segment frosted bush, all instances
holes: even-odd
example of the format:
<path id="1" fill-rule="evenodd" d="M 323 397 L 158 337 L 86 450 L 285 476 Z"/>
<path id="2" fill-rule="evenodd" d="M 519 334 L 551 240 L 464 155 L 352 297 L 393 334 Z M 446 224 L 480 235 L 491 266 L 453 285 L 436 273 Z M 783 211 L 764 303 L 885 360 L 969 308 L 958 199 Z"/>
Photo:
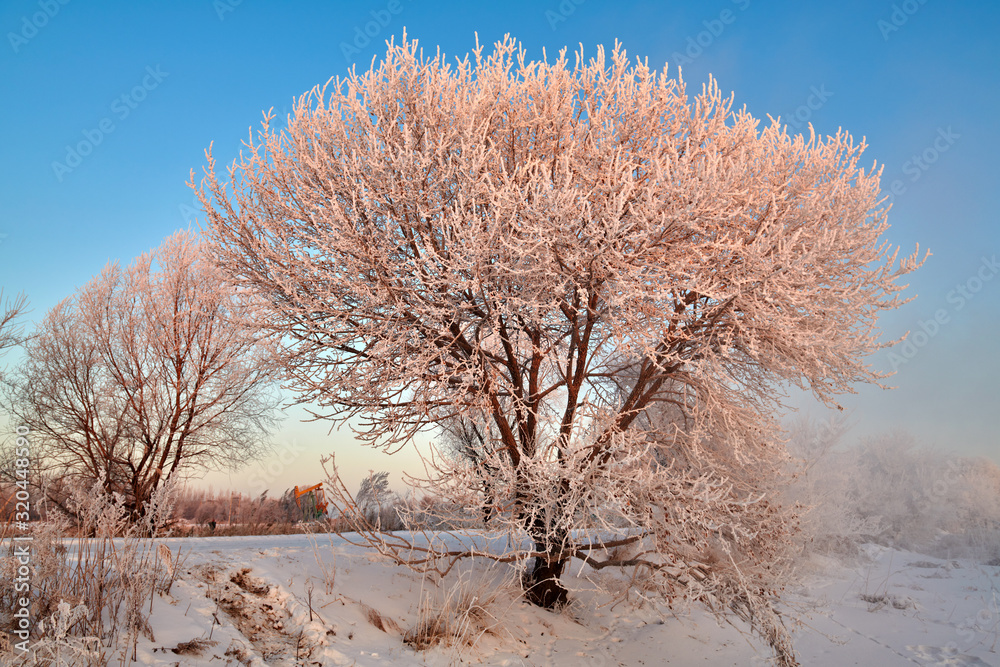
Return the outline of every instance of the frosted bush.
<path id="1" fill-rule="evenodd" d="M 33 537 L 31 617 L 40 619 L 27 654 L 7 645 L 0 659 L 3 664 L 34 665 L 105 665 L 114 659 L 134 659 L 139 635 L 151 636 L 147 615 L 152 595 L 168 589 L 173 576 L 174 560 L 165 546 L 143 536 L 158 533 L 170 516 L 175 485 L 169 483 L 155 493 L 145 508 L 143 520 L 131 524 L 123 495 L 106 493 L 101 479 L 90 486 L 72 488 L 66 507 L 77 520 L 74 527 L 77 537 L 71 550 L 64 545 L 63 537 L 72 524 L 64 518 L 32 524 Z M 13 628 L 14 591 L 12 574 L 18 565 L 11 544 L 0 560 L 0 629 L 6 632 Z"/>
<path id="2" fill-rule="evenodd" d="M 920 446 L 913 436 L 903 431 L 868 438 L 849 448 L 840 447 L 845 429 L 844 422 L 833 421 L 823 424 L 800 423 L 792 432 L 788 449 L 800 461 L 795 478 L 785 491 L 787 501 L 800 503 L 805 509 L 802 516 L 802 549 L 853 555 L 861 543 L 873 542 L 941 557 L 971 557 L 987 562 L 1000 557 L 1000 467 L 988 460 L 953 456 Z"/>

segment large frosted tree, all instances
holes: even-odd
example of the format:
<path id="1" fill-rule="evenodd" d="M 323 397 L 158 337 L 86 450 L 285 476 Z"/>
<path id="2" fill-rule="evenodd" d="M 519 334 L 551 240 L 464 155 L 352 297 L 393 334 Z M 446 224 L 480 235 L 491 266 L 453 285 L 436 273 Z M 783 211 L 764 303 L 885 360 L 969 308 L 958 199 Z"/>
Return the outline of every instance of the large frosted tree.
<path id="1" fill-rule="evenodd" d="M 363 441 L 390 449 L 437 425 L 471 438 L 471 455 L 441 458 L 427 483 L 492 524 L 527 536 L 516 556 L 528 561 L 524 579 L 528 598 L 545 607 L 566 602 L 559 576 L 574 557 L 594 568 L 635 567 L 667 596 L 687 595 L 750 618 L 788 664 L 795 662 L 783 628 L 768 602 L 789 518 L 769 497 L 784 450 L 776 419 L 785 387 L 803 387 L 828 403 L 859 382 L 881 381 L 865 359 L 880 347 L 877 314 L 900 304 L 898 278 L 920 264 L 915 254 L 902 260 L 881 238 L 887 227 L 877 168 L 858 165 L 864 147 L 843 132 L 826 138 L 789 136 L 780 123 L 761 124 L 744 109 L 735 110 L 713 80 L 690 97 L 682 80 L 629 61 L 621 48 L 588 60 L 529 61 L 513 39 L 449 65 L 441 55 L 428 59 L 403 37 L 373 69 L 313 90 L 299 100 L 285 130 L 272 129 L 270 116 L 222 181 L 211 157 L 200 192 L 215 253 L 233 281 L 256 298 L 256 322 L 280 344 L 290 386 L 323 417 L 353 421 Z M 432 551 L 410 564 L 449 562 L 472 552 Z"/>

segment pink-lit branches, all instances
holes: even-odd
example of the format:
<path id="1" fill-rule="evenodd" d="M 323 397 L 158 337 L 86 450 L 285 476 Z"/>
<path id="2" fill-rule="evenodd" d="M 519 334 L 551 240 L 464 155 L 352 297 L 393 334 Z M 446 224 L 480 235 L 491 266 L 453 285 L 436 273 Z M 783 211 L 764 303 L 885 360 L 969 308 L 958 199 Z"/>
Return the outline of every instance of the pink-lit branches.
<path id="1" fill-rule="evenodd" d="M 285 131 L 272 130 L 270 117 L 222 182 L 211 157 L 200 194 L 208 212 L 208 232 L 220 262 L 235 283 L 256 298 L 256 323 L 280 343 L 291 387 L 322 416 L 342 421 L 355 416 L 361 440 L 392 449 L 432 425 L 477 424 L 483 439 L 479 458 L 445 459 L 426 482 L 466 503 L 499 507 L 492 517 L 530 535 L 535 565 L 528 580 L 536 603 L 551 605 L 566 599 L 557 579 L 571 555 L 588 543 L 575 530 L 615 529 L 653 537 L 651 559 L 681 559 L 719 544 L 742 590 L 764 590 L 747 572 L 775 557 L 760 529 L 779 542 L 786 519 L 767 503 L 767 473 L 783 455 L 773 415 L 786 384 L 806 388 L 828 403 L 857 383 L 881 381 L 864 360 L 880 346 L 877 315 L 900 304 L 898 279 L 920 264 L 916 254 L 901 260 L 881 238 L 887 227 L 877 169 L 858 166 L 863 149 L 845 131 L 829 138 L 788 136 L 778 123 L 762 125 L 723 96 L 713 80 L 692 96 L 682 81 L 629 61 L 621 48 L 570 64 L 563 52 L 555 62 L 529 61 L 513 39 L 449 65 L 443 57 L 426 58 L 404 37 L 373 70 L 335 81 L 300 98 Z"/>

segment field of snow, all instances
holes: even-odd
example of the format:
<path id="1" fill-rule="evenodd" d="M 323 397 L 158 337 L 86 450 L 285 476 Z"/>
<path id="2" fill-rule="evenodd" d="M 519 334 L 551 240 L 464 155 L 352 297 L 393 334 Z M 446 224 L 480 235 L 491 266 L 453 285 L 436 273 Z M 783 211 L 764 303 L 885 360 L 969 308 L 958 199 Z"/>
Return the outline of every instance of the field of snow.
<path id="1" fill-rule="evenodd" d="M 613 600 L 596 592 L 588 571 L 575 568 L 565 581 L 574 591 L 574 602 L 558 614 L 518 601 L 509 566 L 466 568 L 438 583 L 383 560 L 374 552 L 350 544 L 337 535 L 305 535 L 161 539 L 174 553 L 181 548 L 183 563 L 168 596 L 155 597 L 150 622 L 155 640 L 140 639 L 136 656 L 140 664 L 201 665 L 441 665 L 466 664 L 515 665 L 770 665 L 769 650 L 743 627 L 721 624 L 700 608 L 684 613 Z M 860 559 L 848 565 L 829 560 L 812 562 L 810 572 L 785 592 L 785 612 L 799 620 L 792 625 L 800 663 L 807 666 L 894 665 L 1000 665 L 1000 568 L 963 560 L 945 560 L 869 545 Z M 417 628 L 443 628 L 434 618 L 448 622 L 441 633 L 454 639 L 421 651 L 412 647 Z"/>

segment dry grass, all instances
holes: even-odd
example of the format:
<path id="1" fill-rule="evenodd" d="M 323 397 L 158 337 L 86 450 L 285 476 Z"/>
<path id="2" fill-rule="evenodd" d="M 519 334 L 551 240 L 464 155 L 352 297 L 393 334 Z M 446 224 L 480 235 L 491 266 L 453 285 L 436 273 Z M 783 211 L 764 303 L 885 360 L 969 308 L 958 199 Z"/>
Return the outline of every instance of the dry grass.
<path id="1" fill-rule="evenodd" d="M 327 532 L 327 538 L 330 544 L 330 548 L 329 552 L 333 554 L 334 562 L 332 565 L 328 565 L 320 553 L 318 539 L 311 533 L 307 533 L 310 542 L 313 550 L 314 557 L 320 570 L 323 574 L 324 588 L 326 595 L 332 595 L 334 590 L 336 578 L 336 551 L 333 544 L 331 534 Z"/>
<path id="2" fill-rule="evenodd" d="M 360 603 L 361 608 L 370 624 L 381 631 L 386 633 L 397 634 L 401 634 L 401 630 L 398 624 L 391 618 L 384 616 L 375 609 L 363 603 Z"/>
<path id="3" fill-rule="evenodd" d="M 519 589 L 513 577 L 508 574 L 498 576 L 492 568 L 486 572 L 475 575 L 470 574 L 462 576 L 441 596 L 426 595 L 422 596 L 416 625 L 404 634 L 403 641 L 417 650 L 424 650 L 438 645 L 463 647 L 473 647 L 485 636 L 499 636 L 505 632 L 503 621 L 506 609 L 519 598 Z"/>
<path id="4" fill-rule="evenodd" d="M 152 637 L 148 617 L 153 597 L 170 589 L 180 565 L 181 553 L 174 554 L 157 540 L 143 537 L 163 525 L 130 524 L 121 498 L 108 498 L 97 485 L 89 489 L 77 489 L 72 500 L 80 521 L 73 527 L 65 520 L 36 521 L 31 523 L 32 547 L 30 566 L 31 594 L 30 618 L 35 620 L 28 652 L 18 650 L 8 643 L 0 654 L 0 663 L 7 665 L 106 665 L 113 661 L 124 662 L 134 659 L 139 636 Z M 16 629 L 13 614 L 18 593 L 13 585 L 18 565 L 13 539 L 10 524 L 4 524 L 0 536 L 4 551 L 0 558 L 0 632 L 7 634 Z M 157 523 L 169 515 L 170 487 L 156 494 L 147 514 Z M 62 539 L 71 527 L 77 535 L 68 545 Z"/>
<path id="5" fill-rule="evenodd" d="M 200 638 L 196 638 L 186 642 L 181 642 L 174 648 L 170 650 L 177 655 L 185 655 L 200 656 L 206 648 L 214 647 L 217 643 L 217 641 Z"/>

